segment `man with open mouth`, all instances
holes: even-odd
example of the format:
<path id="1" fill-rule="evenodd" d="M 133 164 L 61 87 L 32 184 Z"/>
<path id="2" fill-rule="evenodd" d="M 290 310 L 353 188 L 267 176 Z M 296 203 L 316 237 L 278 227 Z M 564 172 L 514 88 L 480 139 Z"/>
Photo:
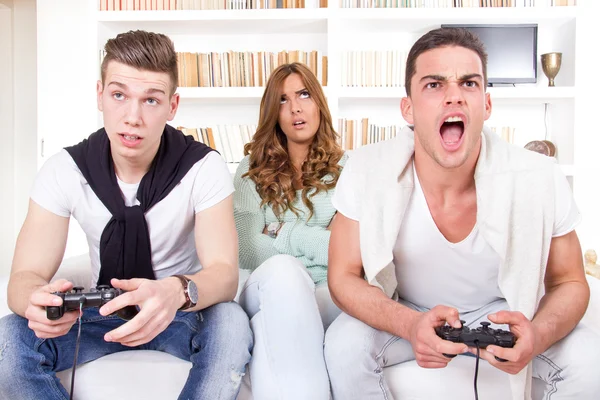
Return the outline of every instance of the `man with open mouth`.
<path id="1" fill-rule="evenodd" d="M 493 108 L 487 88 L 486 52 L 480 39 L 465 29 L 443 28 L 429 32 L 416 41 L 409 53 L 406 66 L 406 95 L 401 102 L 402 117 L 410 124 L 394 139 L 358 149 L 349 159 L 341 175 L 332 201 L 339 213 L 331 228 L 328 277 L 332 298 L 344 312 L 327 331 L 325 353 L 334 399 L 394 399 L 382 368 L 415 359 L 422 368 L 444 368 L 458 355 L 472 353 L 509 375 L 511 399 L 593 399 L 600 390 L 600 383 L 591 366 L 600 354 L 595 333 L 578 323 L 588 306 L 589 290 L 584 274 L 581 251 L 575 228 L 581 219 L 567 180 L 553 159 L 506 143 L 484 126 Z M 447 323 L 455 328 L 479 328 L 481 322 L 513 332 L 517 342 L 511 349 L 492 345 L 479 349 L 441 339 L 434 329 Z M 457 384 L 472 386 L 471 379 Z M 531 376 L 535 381 L 533 394 Z"/>

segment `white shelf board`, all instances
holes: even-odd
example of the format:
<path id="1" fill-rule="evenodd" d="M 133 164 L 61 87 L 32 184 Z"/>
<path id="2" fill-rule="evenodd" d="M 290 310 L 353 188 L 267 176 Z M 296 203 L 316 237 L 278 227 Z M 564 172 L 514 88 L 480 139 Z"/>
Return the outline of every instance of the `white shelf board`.
<path id="1" fill-rule="evenodd" d="M 521 87 L 492 87 L 487 90 L 491 95 L 493 99 L 537 99 L 541 100 L 564 99 L 573 99 L 575 96 L 575 88 L 571 86 L 567 87 L 550 87 L 544 86 L 538 87 L 534 86 L 528 87 L 525 86 Z"/>
<path id="2" fill-rule="evenodd" d="M 159 31 L 168 35 L 195 34 L 216 35 L 278 33 L 326 33 L 328 9 L 314 8 L 316 9 L 278 9 L 256 10 L 184 10 L 162 11 L 97 11 L 97 22 L 113 31 L 123 31 L 129 29 L 143 29 L 153 31 Z"/>
<path id="3" fill-rule="evenodd" d="M 241 99 L 260 99 L 262 96 L 264 91 L 264 87 L 179 87 L 177 91 L 182 99 L 208 99 L 212 98 L 217 99 L 229 98 L 234 99 L 236 98 Z"/>
<path id="4" fill-rule="evenodd" d="M 366 30 L 417 32 L 423 30 L 428 30 L 443 24 L 520 24 L 537 23 L 557 27 L 575 19 L 577 14 L 577 7 L 501 7 L 489 8 L 468 7 L 464 8 L 374 8 L 338 9 L 334 14 L 342 23 L 343 28 L 362 31 Z"/>
<path id="5" fill-rule="evenodd" d="M 261 9 L 239 10 L 176 10 L 154 11 L 97 11 L 97 20 L 101 22 L 145 21 L 168 21 L 172 22 L 183 21 L 201 21 L 218 20 L 222 21 L 233 20 L 296 20 L 300 19 L 309 20 L 323 20 L 327 18 L 328 14 L 328 10 L 324 8 L 308 8 L 304 9 Z"/>
<path id="6" fill-rule="evenodd" d="M 342 87 L 338 89 L 338 95 L 340 99 L 353 98 L 358 98 L 356 99 L 364 98 L 387 99 L 399 99 L 407 94 L 404 87 Z"/>
<path id="7" fill-rule="evenodd" d="M 179 87 L 176 92 L 180 94 L 180 99 L 258 99 L 258 100 L 262 98 L 265 88 L 263 87 Z M 324 87 L 323 89 L 326 96 L 328 95 L 328 88 Z"/>
<path id="8" fill-rule="evenodd" d="M 487 91 L 491 94 L 492 100 L 497 99 L 517 99 L 547 101 L 559 99 L 573 99 L 575 96 L 575 87 L 533 87 L 495 87 L 487 88 Z M 339 99 L 399 99 L 405 96 L 405 87 L 340 87 L 338 90 Z"/>
<path id="9" fill-rule="evenodd" d="M 378 20 L 435 21 L 466 23 L 494 23 L 521 23 L 547 21 L 552 21 L 556 23 L 564 23 L 576 17 L 578 7 L 495 7 L 427 8 L 347 8 L 261 9 L 239 10 L 175 10 L 153 11 L 97 11 L 97 22 L 149 21 L 203 21 L 218 20 L 222 21 L 231 20 L 305 20 L 346 19 L 357 20 L 374 19 Z"/>
<path id="10" fill-rule="evenodd" d="M 400 17 L 404 19 L 412 19 L 416 18 L 427 19 L 434 19 L 439 18 L 447 20 L 456 18 L 467 19 L 472 19 L 473 17 L 486 18 L 497 20 L 505 19 L 507 23 L 519 19 L 523 20 L 532 18 L 537 20 L 561 18 L 566 19 L 575 17 L 577 10 L 577 6 L 556 6 L 546 7 L 540 6 L 538 7 L 428 7 L 384 8 L 340 8 L 335 11 L 336 15 L 341 18 L 351 18 L 360 19 L 376 17 L 382 19 L 396 19 Z"/>

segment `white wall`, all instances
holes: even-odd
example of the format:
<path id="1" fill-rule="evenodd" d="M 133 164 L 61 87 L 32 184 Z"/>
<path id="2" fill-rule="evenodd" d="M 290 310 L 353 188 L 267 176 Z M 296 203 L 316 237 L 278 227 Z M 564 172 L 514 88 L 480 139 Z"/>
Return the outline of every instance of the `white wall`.
<path id="1" fill-rule="evenodd" d="M 597 122 L 598 110 L 597 92 L 593 83 L 597 75 L 598 63 L 597 25 L 600 12 L 600 3 L 596 0 L 579 0 L 578 3 L 581 8 L 577 26 L 576 69 L 576 88 L 575 127 L 577 134 L 574 146 L 576 175 L 574 181 L 574 191 L 577 203 L 583 214 L 583 220 L 578 230 L 583 250 L 592 248 L 600 253 L 600 163 L 597 158 L 600 153 L 600 129 Z"/>
<path id="2" fill-rule="evenodd" d="M 14 109 L 14 150 L 16 155 L 14 160 L 15 180 L 14 203 L 15 201 L 14 222 L 15 230 L 17 234 L 26 216 L 30 189 L 37 170 L 36 155 L 38 151 L 37 140 L 37 44 L 36 29 L 37 23 L 36 0 L 15 0 L 13 8 L 13 39 Z"/>
<path id="3" fill-rule="evenodd" d="M 3 190 L 0 199 L 0 245 L 0 276 L 9 271 L 15 237 L 13 216 L 15 203 L 12 189 L 14 185 L 14 111 L 12 99 L 13 95 L 13 75 L 12 64 L 13 60 L 12 49 L 12 4 L 4 0 L 0 5 L 0 89 L 0 128 L 0 143 L 3 143 L 0 147 L 0 186 Z"/>
<path id="4" fill-rule="evenodd" d="M 1 0 L 0 5 L 0 88 L 0 124 L 1 128 L 0 165 L 1 174 L 0 187 L 3 191 L 0 201 L 0 275 L 8 273 L 12 259 L 16 237 L 26 215 L 29 193 L 37 168 L 36 162 L 37 118 L 36 69 L 36 30 L 37 20 L 35 0 Z"/>
<path id="5" fill-rule="evenodd" d="M 38 20 L 37 31 L 38 83 L 37 88 L 38 108 L 37 112 L 38 132 L 38 145 L 43 140 L 44 145 L 43 155 L 38 151 L 38 167 L 42 164 L 46 159 L 66 146 L 76 144 L 98 129 L 98 113 L 96 104 L 95 83 L 99 75 L 97 44 L 97 30 L 95 18 L 98 2 L 94 0 L 38 0 L 37 5 Z M 84 235 L 77 222 L 72 219 L 64 257 L 79 255 L 87 252 L 87 243 Z"/>

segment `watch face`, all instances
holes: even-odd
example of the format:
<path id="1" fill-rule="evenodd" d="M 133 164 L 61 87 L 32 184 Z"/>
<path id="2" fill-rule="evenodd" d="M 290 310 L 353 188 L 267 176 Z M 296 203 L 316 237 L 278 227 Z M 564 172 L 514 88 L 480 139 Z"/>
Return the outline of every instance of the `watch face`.
<path id="1" fill-rule="evenodd" d="M 194 305 L 197 304 L 198 300 L 198 290 L 196 285 L 193 280 L 189 280 L 188 283 L 188 295 L 191 301 Z"/>

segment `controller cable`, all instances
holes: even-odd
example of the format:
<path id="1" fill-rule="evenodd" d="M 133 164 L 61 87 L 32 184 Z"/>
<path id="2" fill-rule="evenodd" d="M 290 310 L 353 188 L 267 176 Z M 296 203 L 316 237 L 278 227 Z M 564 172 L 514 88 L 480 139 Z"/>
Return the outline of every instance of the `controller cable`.
<path id="1" fill-rule="evenodd" d="M 474 343 L 475 345 L 477 353 L 476 356 L 476 361 L 474 379 L 474 386 L 475 400 L 478 400 L 477 379 L 478 377 L 478 371 L 480 356 L 480 350 L 478 345 L 479 343 L 478 339 L 477 341 L 476 339 Z"/>
<path id="2" fill-rule="evenodd" d="M 80 340 L 81 331 L 82 323 L 82 314 L 83 314 L 82 310 L 85 300 L 84 296 L 80 298 L 79 307 L 78 328 L 78 332 L 76 341 L 76 345 L 73 364 L 71 377 L 70 400 L 73 400 L 75 375 L 77 363 Z"/>

